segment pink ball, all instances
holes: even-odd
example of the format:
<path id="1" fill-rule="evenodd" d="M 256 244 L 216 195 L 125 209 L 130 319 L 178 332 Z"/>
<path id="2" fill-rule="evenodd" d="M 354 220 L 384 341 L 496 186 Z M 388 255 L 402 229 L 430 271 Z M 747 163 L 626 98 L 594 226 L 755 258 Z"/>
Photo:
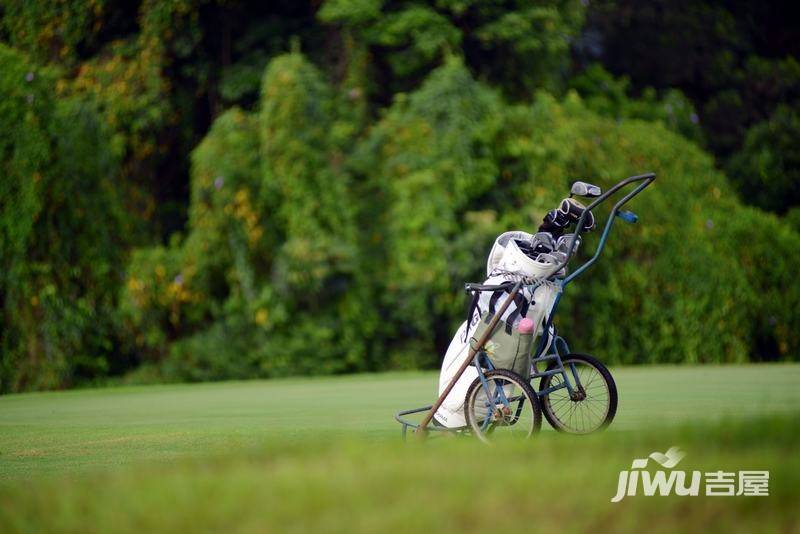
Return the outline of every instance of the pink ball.
<path id="1" fill-rule="evenodd" d="M 534 322 L 528 318 L 524 318 L 520 320 L 518 327 L 520 333 L 525 334 L 532 334 L 534 331 Z"/>

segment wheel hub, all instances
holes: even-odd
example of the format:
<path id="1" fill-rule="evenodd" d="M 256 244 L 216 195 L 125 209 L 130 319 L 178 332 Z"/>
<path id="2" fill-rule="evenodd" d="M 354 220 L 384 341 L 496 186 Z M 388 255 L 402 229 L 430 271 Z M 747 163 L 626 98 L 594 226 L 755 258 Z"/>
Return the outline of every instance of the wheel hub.
<path id="1" fill-rule="evenodd" d="M 510 416 L 512 412 L 510 408 L 505 406 L 497 408 L 494 412 L 493 417 L 493 422 L 505 421 Z"/>
<path id="2" fill-rule="evenodd" d="M 582 390 L 577 390 L 572 392 L 570 395 L 570 399 L 574 402 L 578 402 L 582 401 L 586 399 L 586 392 L 581 389 Z"/>

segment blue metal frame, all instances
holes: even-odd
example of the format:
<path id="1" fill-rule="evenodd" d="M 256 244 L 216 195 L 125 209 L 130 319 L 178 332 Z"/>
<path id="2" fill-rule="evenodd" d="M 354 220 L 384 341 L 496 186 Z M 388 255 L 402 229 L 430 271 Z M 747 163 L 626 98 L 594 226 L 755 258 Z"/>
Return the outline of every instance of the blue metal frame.
<path id="1" fill-rule="evenodd" d="M 656 178 L 652 173 L 644 175 L 631 177 L 615 186 L 588 206 L 578 222 L 578 229 L 573 237 L 567 258 L 564 263 L 565 266 L 572 255 L 575 241 L 583 225 L 583 221 L 587 213 L 593 208 L 625 185 L 643 180 L 639 185 L 627 194 L 614 205 L 608 218 L 596 250 L 594 256 L 587 261 L 563 280 L 562 287 L 568 284 L 596 262 L 604 249 L 607 240 L 617 216 L 630 223 L 635 223 L 639 218 L 631 211 L 621 211 L 621 207 L 645 188 Z"/>
<path id="2" fill-rule="evenodd" d="M 538 397 L 543 397 L 559 389 L 566 387 L 570 395 L 574 394 L 575 388 L 568 378 L 562 362 L 562 353 L 559 349 L 560 344 L 564 355 L 570 354 L 569 346 L 564 338 L 558 335 L 556 330 L 552 323 L 556 308 L 561 295 L 559 294 L 549 315 L 541 336 L 541 340 L 536 352 L 531 361 L 532 363 L 530 380 L 560 374 L 564 380 L 559 384 L 540 391 L 534 388 Z M 582 392 L 582 385 L 575 369 L 574 364 L 570 364 L 573 377 L 578 390 Z M 543 371 L 538 371 L 538 363 L 554 363 L 554 365 L 546 365 Z M 546 354 L 542 353 L 546 346 L 550 349 Z"/>
<path id="3" fill-rule="evenodd" d="M 558 349 L 560 345 L 564 355 L 570 354 L 569 346 L 564 338 L 558 335 L 553 322 L 564 288 L 597 261 L 603 250 L 617 216 L 628 222 L 633 224 L 639 219 L 632 211 L 621 211 L 621 207 L 655 180 L 655 174 L 649 173 L 624 179 L 598 197 L 588 205 L 576 224 L 577 228 L 570 243 L 566 259 L 552 270 L 544 279 L 549 279 L 564 268 L 569 262 L 574 252 L 574 245 L 582 230 L 586 216 L 592 209 L 629 184 L 642 182 L 615 203 L 610 213 L 593 256 L 567 276 L 561 280 L 555 279 L 550 281 L 558 285 L 558 294 L 548 314 L 539 342 L 532 358 L 531 374 L 529 380 L 560 374 L 564 380 L 559 384 L 540 391 L 533 387 L 538 397 L 543 397 L 559 389 L 567 388 L 570 396 L 583 389 L 574 364 L 569 365 L 574 384 L 570 381 L 562 360 L 562 352 Z M 491 407 L 495 401 L 491 396 L 488 382 L 483 369 L 494 370 L 494 366 L 482 350 L 475 354 L 473 363 L 478 370 L 478 376 L 487 395 L 487 407 Z M 417 428 L 417 424 L 404 418 L 405 416 L 430 411 L 431 406 L 402 411 L 395 414 L 395 419 L 402 424 L 402 435 L 405 440 L 408 428 Z M 499 392 L 499 399 L 507 408 L 510 404 L 502 388 L 495 388 Z M 458 430 L 430 425 L 429 430 L 442 431 L 451 431 Z M 486 428 L 490 421 L 492 413 L 490 409 L 482 426 Z M 532 292 L 541 284 L 542 280 L 526 287 Z M 538 363 L 550 362 L 542 372 L 538 371 Z M 521 403 L 517 410 L 517 418 L 522 408 Z M 546 354 L 542 353 L 549 348 Z"/>

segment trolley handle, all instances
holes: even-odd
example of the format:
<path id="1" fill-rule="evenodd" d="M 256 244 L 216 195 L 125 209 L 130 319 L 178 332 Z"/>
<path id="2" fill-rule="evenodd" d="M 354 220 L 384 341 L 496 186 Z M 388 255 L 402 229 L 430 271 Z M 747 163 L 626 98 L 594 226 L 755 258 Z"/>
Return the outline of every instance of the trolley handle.
<path id="1" fill-rule="evenodd" d="M 566 278 L 563 283 L 565 285 L 593 264 L 599 257 L 604 247 L 609 233 L 616 217 L 620 212 L 621 207 L 653 182 L 657 176 L 653 172 L 627 178 L 614 185 L 588 205 L 578 220 L 576 229 L 569 244 L 566 258 L 553 269 L 547 276 L 548 279 L 557 273 L 568 264 L 574 252 L 574 245 L 582 231 L 584 222 L 588 213 L 623 188 L 631 184 L 639 182 L 637 186 L 620 199 L 613 207 L 605 226 L 596 250 L 594 256 Z"/>
<path id="2" fill-rule="evenodd" d="M 496 285 L 490 285 L 475 283 L 465 283 L 465 292 L 469 293 L 477 291 L 481 292 L 488 291 L 494 292 L 500 290 L 509 290 L 514 286 L 514 282 L 509 281 L 504 283 Z"/>

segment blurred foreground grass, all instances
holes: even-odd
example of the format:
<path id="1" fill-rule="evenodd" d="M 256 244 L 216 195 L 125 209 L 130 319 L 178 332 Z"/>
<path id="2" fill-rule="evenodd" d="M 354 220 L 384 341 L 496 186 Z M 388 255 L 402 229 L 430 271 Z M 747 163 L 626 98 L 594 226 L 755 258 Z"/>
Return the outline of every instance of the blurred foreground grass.
<path id="1" fill-rule="evenodd" d="M 399 443 L 399 428 L 391 419 L 393 411 L 433 400 L 434 374 L 401 374 L 256 382 L 119 388 L 0 397 L 0 531 L 140 531 L 144 530 L 345 531 L 473 530 L 510 527 L 585 531 L 589 529 L 673 531 L 702 528 L 713 531 L 796 531 L 800 526 L 795 506 L 800 494 L 800 430 L 800 365 L 615 368 L 620 390 L 620 413 L 609 433 L 575 438 L 545 431 L 530 443 L 489 447 L 461 438 Z M 770 497 L 632 497 L 612 505 L 618 473 L 635 459 L 677 444 L 688 453 L 678 469 L 708 471 L 771 470 Z"/>

